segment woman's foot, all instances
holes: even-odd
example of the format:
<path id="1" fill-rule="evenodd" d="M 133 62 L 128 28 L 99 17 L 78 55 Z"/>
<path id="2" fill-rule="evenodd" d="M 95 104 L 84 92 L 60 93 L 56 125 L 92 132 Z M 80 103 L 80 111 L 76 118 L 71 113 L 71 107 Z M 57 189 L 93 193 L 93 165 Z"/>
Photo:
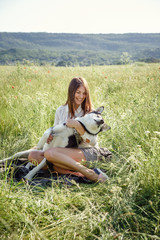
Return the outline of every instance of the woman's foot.
<path id="1" fill-rule="evenodd" d="M 106 182 L 109 178 L 107 175 L 98 168 L 95 168 L 93 169 L 96 174 L 98 174 L 98 182 L 102 183 Z"/>

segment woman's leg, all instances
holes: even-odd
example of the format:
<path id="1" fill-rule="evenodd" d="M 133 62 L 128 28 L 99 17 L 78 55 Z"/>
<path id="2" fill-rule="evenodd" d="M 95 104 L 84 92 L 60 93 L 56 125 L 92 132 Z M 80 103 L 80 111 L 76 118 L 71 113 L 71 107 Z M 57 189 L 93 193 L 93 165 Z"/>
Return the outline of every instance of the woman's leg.
<path id="1" fill-rule="evenodd" d="M 32 164 L 37 165 L 45 158 L 44 156 L 44 152 L 39 150 L 33 150 L 33 151 L 29 153 L 28 159 Z M 69 170 L 71 169 L 66 166 L 64 166 L 64 164 L 57 163 L 56 166 L 54 164 L 54 168 L 57 172 L 62 174 L 71 173 L 71 170 L 70 172 L 68 171 L 67 173 L 67 170 Z M 77 160 L 77 161 L 81 161 L 81 158 L 80 158 L 78 159 Z M 47 168 L 45 167 L 44 167 L 45 169 Z"/>
<path id="2" fill-rule="evenodd" d="M 32 164 L 36 165 L 40 163 L 44 158 L 44 152 L 39 150 L 33 150 L 33 151 L 29 153 L 28 159 Z M 84 175 L 79 172 L 76 172 L 70 171 L 70 168 L 68 168 L 65 166 L 61 164 L 56 164 L 56 166 L 54 166 L 54 170 L 59 173 L 62 174 L 72 174 L 80 177 L 84 177 Z M 47 168 L 47 166 L 43 167 L 44 170 L 48 169 Z M 78 160 L 81 161 L 81 159 Z"/>
<path id="3" fill-rule="evenodd" d="M 84 161 L 86 160 L 84 155 L 82 151 L 80 149 L 62 148 L 51 148 L 44 152 L 44 156 L 49 162 L 53 163 L 55 168 L 58 167 L 69 170 L 79 172 L 89 179 L 96 182 L 96 181 L 103 182 L 107 179 L 102 175 L 104 174 L 96 174 L 92 169 L 88 169 L 88 168 L 81 164 L 83 159 Z"/>
<path id="4" fill-rule="evenodd" d="M 32 164 L 37 165 L 44 159 L 44 152 L 40 150 L 34 150 L 30 152 L 28 158 L 28 159 Z M 44 170 L 48 168 L 47 167 L 46 165 L 45 167 L 43 167 Z"/>
<path id="5" fill-rule="evenodd" d="M 48 149 L 45 153 L 42 151 L 36 150 L 32 150 L 34 151 L 30 152 L 29 157 L 28 156 L 29 161 L 36 165 L 36 163 L 38 164 L 42 161 L 44 157 L 54 165 L 54 168 L 58 173 L 63 174 L 74 173 L 69 171 L 69 170 L 74 171 L 76 171 L 78 176 L 84 176 L 93 181 L 97 181 L 102 182 L 106 181 L 106 178 L 102 175 L 104 174 L 97 174 L 92 170 L 87 168 L 83 165 L 81 164 L 82 160 L 86 161 L 85 157 L 83 153 L 80 149 L 58 148 L 51 148 L 53 149 Z M 43 169 L 47 169 L 47 166 L 43 168 Z"/>

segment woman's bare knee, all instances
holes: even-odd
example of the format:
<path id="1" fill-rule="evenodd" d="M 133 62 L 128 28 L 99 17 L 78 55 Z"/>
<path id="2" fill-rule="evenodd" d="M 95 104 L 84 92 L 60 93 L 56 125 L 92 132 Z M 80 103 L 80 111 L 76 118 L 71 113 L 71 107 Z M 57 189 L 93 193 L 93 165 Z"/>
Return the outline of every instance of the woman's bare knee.
<path id="1" fill-rule="evenodd" d="M 28 160 L 31 161 L 34 157 L 34 153 L 32 152 L 34 151 L 30 152 L 28 156 Z"/>
<path id="2" fill-rule="evenodd" d="M 33 160 L 38 162 L 42 162 L 41 161 L 44 157 L 44 152 L 43 151 L 39 151 L 35 150 L 36 151 L 32 151 L 29 153 L 28 160 L 32 162 Z"/>
<path id="3" fill-rule="evenodd" d="M 55 148 L 51 148 L 49 149 L 44 152 L 44 156 L 48 161 L 52 160 L 55 155 L 56 155 L 57 149 Z"/>

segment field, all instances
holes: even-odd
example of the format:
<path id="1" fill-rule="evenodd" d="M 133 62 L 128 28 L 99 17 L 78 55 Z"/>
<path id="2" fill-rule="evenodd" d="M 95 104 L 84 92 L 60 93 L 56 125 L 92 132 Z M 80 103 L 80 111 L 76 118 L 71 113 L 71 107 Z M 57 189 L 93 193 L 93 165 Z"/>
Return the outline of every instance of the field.
<path id="1" fill-rule="evenodd" d="M 125 239 L 160 239 L 160 109 L 160 64 L 152 64 L 136 63 L 131 65 L 119 66 L 99 66 L 67 68 L 59 67 L 44 67 L 19 65 L 15 66 L 0 66 L 0 160 L 18 151 L 25 150 L 35 146 L 45 129 L 53 125 L 55 110 L 66 101 L 68 84 L 74 76 L 84 76 L 89 84 L 93 104 L 95 108 L 102 105 L 106 108 L 102 115 L 112 130 L 99 134 L 99 145 L 108 148 L 113 154 L 112 160 L 108 162 L 102 161 L 98 166 L 106 170 L 110 178 L 106 184 L 75 184 L 71 187 L 55 183 L 50 187 L 30 186 L 20 182 L 14 182 L 12 178 L 8 179 L 6 174 L 0 174 L 0 229 L 1 239 L 24 240 L 52 239 L 71 240 L 116 239 L 120 240 Z"/>

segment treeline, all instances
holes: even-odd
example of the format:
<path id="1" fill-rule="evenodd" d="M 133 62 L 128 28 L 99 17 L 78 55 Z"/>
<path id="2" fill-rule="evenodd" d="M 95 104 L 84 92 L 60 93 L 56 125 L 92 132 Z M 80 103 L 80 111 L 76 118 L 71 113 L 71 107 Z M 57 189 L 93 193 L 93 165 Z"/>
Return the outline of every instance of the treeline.
<path id="1" fill-rule="evenodd" d="M 79 34 L 33 33 L 0 33 L 0 65 L 13 64 L 17 62 L 25 63 L 29 62 L 41 65 L 48 63 L 57 66 L 74 66 L 78 65 L 82 66 L 99 65 L 124 64 L 136 61 L 153 62 L 160 62 L 160 34 Z"/>
<path id="2" fill-rule="evenodd" d="M 7 50 L 0 50 L 0 64 L 3 65 L 12 65 L 13 63 L 20 62 L 25 64 L 30 63 L 35 63 L 38 65 L 44 65 L 48 63 L 55 66 L 74 66 L 81 65 L 79 66 L 100 65 L 104 65 L 117 64 L 119 61 L 119 56 L 115 53 L 107 53 L 91 51 L 59 51 L 37 50 L 33 50 L 13 49 L 9 49 Z"/>

